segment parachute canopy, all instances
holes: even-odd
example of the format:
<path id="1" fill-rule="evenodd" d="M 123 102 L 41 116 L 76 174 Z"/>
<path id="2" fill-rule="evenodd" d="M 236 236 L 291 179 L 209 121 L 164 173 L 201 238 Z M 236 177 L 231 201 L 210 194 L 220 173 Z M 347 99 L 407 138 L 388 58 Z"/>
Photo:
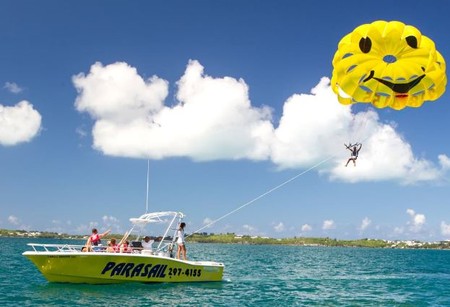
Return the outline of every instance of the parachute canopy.
<path id="1" fill-rule="evenodd" d="M 343 104 L 364 103 L 369 103 L 378 108 L 389 107 L 398 110 L 408 107 L 420 107 L 424 101 L 432 101 L 437 99 L 444 93 L 447 81 L 446 74 L 446 63 L 441 54 L 436 50 L 434 42 L 429 38 L 425 36 L 415 27 L 396 21 L 376 21 L 372 23 L 359 26 L 341 39 L 333 59 L 333 72 L 331 82 L 332 89 L 338 96 L 339 102 Z"/>

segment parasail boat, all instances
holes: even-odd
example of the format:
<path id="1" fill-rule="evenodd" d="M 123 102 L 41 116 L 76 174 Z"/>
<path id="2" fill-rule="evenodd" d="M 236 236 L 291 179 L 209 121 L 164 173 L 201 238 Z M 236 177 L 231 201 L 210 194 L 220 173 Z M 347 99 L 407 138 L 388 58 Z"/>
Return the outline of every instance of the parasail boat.
<path id="1" fill-rule="evenodd" d="M 120 242 L 124 242 L 129 238 L 134 238 L 127 250 L 112 250 L 104 246 L 94 246 L 63 244 L 44 244 L 28 243 L 32 250 L 24 252 L 23 255 L 33 262 L 38 269 L 49 282 L 85 283 L 92 284 L 105 284 L 131 282 L 157 283 L 166 282 L 198 282 L 221 281 L 225 264 L 211 261 L 196 261 L 175 259 L 173 250 L 176 246 L 176 227 L 182 221 L 184 214 L 180 212 L 160 212 L 146 213 L 137 218 L 131 218 L 132 227 L 124 236 Z M 145 229 L 152 224 L 163 224 L 167 226 L 163 235 L 153 242 L 150 249 L 144 249 L 140 241 Z M 169 232 L 174 229 L 174 235 L 170 237 Z"/>

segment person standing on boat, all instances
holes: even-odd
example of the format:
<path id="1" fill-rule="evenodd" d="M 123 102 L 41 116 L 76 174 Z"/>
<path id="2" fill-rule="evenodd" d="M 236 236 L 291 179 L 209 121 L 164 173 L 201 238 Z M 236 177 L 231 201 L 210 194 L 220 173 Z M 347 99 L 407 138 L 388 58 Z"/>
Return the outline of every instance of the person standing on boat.
<path id="1" fill-rule="evenodd" d="M 181 259 L 180 257 L 180 253 L 185 261 L 186 259 L 187 261 L 186 254 L 185 240 L 184 233 L 184 229 L 186 225 L 183 221 L 181 224 L 180 222 L 179 228 L 177 232 L 177 243 L 178 247 L 177 252 L 177 259 Z"/>
<path id="2" fill-rule="evenodd" d="M 107 230 L 107 231 L 101 234 L 99 234 L 96 228 L 93 228 L 92 231 L 92 233 L 88 240 L 88 245 L 92 245 L 97 246 L 101 243 L 101 238 L 107 235 L 112 230 Z"/>

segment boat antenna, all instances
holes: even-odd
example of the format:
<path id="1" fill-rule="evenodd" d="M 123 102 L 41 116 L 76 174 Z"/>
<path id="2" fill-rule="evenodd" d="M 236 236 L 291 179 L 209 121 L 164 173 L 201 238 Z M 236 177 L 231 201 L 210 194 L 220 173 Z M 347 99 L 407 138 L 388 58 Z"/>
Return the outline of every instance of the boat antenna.
<path id="1" fill-rule="evenodd" d="M 147 173 L 146 190 L 146 209 L 145 213 L 148 213 L 148 208 L 149 192 L 149 171 L 150 161 L 148 158 L 147 169 Z"/>

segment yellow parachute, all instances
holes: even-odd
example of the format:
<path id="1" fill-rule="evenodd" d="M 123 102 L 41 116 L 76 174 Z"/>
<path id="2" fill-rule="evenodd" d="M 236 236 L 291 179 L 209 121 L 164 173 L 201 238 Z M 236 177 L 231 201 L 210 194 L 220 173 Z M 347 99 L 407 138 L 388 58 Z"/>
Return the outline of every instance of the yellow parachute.
<path id="1" fill-rule="evenodd" d="M 364 103 L 369 103 L 378 108 L 389 107 L 398 110 L 408 107 L 420 107 L 424 101 L 434 101 L 444 93 L 447 81 L 445 60 L 436 49 L 433 41 L 419 32 L 418 28 L 396 21 L 376 21 L 370 24 L 361 25 L 341 39 L 333 59 L 333 72 L 331 82 L 332 89 L 338 96 L 339 102 L 343 104 Z"/>

